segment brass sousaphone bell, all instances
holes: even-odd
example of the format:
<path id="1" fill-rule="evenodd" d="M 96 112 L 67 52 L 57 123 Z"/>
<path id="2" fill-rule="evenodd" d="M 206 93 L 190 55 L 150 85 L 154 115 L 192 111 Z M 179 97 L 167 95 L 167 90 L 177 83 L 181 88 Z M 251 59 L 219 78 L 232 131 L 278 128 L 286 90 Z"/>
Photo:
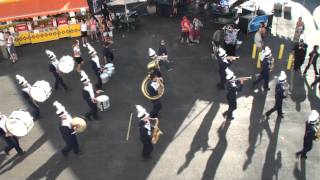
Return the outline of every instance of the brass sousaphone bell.
<path id="1" fill-rule="evenodd" d="M 151 79 L 150 80 L 150 75 L 148 74 L 144 79 L 142 82 L 141 86 L 141 90 L 144 96 L 149 99 L 152 100 L 156 100 L 162 97 L 165 91 L 165 87 L 162 81 L 159 78 L 158 83 L 160 84 L 158 90 L 158 95 L 154 96 L 151 96 L 148 91 L 148 84 L 150 83 Z"/>

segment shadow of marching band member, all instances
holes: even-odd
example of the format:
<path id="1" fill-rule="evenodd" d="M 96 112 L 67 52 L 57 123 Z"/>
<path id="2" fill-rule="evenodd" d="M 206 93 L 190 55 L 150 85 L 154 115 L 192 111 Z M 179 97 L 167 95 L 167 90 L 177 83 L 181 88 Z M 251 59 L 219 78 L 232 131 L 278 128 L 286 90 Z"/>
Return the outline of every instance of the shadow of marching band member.
<path id="1" fill-rule="evenodd" d="M 78 142 L 76 134 L 76 132 L 72 126 L 72 122 L 71 124 L 72 119 L 71 115 L 67 112 L 64 106 L 59 103 L 60 102 L 55 101 L 53 104 L 53 106 L 55 106 L 57 110 L 56 113 L 61 119 L 60 125 L 59 126 L 59 130 L 66 145 L 61 151 L 64 156 L 67 157 L 69 152 L 72 150 L 77 155 L 81 154 L 80 153 L 79 145 Z"/>
<path id="2" fill-rule="evenodd" d="M 30 94 L 31 86 L 28 82 L 24 77 L 20 75 L 16 75 L 16 79 L 17 79 L 19 84 L 20 84 L 22 88 L 21 93 L 22 91 L 22 95 L 27 102 L 31 108 L 31 115 L 36 119 L 38 119 L 40 116 L 40 109 L 38 103 L 32 98 Z"/>
<path id="3" fill-rule="evenodd" d="M 5 124 L 6 122 L 7 117 L 0 112 L 0 136 L 2 136 L 4 140 L 7 144 L 7 145 L 4 150 L 6 155 L 9 155 L 10 149 L 11 151 L 14 147 L 16 151 L 17 151 L 19 156 L 23 155 L 24 153 L 24 152 L 21 147 L 20 147 L 18 138 L 10 133 L 8 131 Z"/>
<path id="4" fill-rule="evenodd" d="M 312 110 L 310 115 L 309 116 L 307 121 L 306 122 L 305 134 L 304 136 L 303 149 L 300 151 L 296 153 L 296 157 L 299 158 L 307 159 L 307 153 L 312 149 L 313 145 L 313 140 L 316 140 L 318 137 L 320 125 L 319 117 L 319 113 L 316 110 Z"/>
<path id="5" fill-rule="evenodd" d="M 273 59 L 272 54 L 270 49 L 267 45 L 262 52 L 261 60 L 262 66 L 261 70 L 260 75 L 257 79 L 257 80 L 253 82 L 253 85 L 257 85 L 263 78 L 264 81 L 264 90 L 266 91 L 270 90 L 269 86 L 270 72 L 272 71 L 274 64 L 274 57 Z"/>
<path id="6" fill-rule="evenodd" d="M 227 118 L 225 119 L 228 120 L 234 120 L 233 111 L 237 109 L 237 93 L 242 90 L 244 80 L 240 78 L 238 79 L 236 79 L 236 77 L 232 71 L 227 68 L 226 71 L 226 79 L 228 80 L 227 85 L 227 93 L 226 97 L 228 102 L 228 110 L 223 113 L 223 117 Z"/>
<path id="7" fill-rule="evenodd" d="M 64 82 L 60 74 L 58 67 L 59 62 L 56 56 L 52 51 L 48 50 L 45 51 L 48 56 L 49 57 L 51 61 L 49 65 L 49 70 L 53 75 L 55 79 L 55 86 L 54 86 L 56 90 L 59 88 L 59 85 L 60 83 L 62 87 L 66 90 L 68 90 L 68 88 L 66 84 Z M 62 57 L 65 58 L 69 56 L 67 56 Z"/>
<path id="8" fill-rule="evenodd" d="M 273 108 L 266 112 L 266 118 L 268 119 L 271 114 L 275 111 L 277 111 L 278 115 L 279 118 L 283 118 L 283 114 L 284 114 L 282 110 L 283 99 L 287 97 L 285 95 L 286 86 L 285 88 L 286 82 L 286 77 L 287 77 L 284 71 L 281 71 L 279 77 L 278 76 L 278 81 L 275 88 L 275 104 Z"/>

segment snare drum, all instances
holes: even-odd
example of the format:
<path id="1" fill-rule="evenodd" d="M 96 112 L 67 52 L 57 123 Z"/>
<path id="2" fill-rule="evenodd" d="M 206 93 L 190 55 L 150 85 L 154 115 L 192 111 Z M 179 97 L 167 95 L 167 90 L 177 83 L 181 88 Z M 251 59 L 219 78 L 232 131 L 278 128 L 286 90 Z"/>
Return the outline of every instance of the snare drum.
<path id="1" fill-rule="evenodd" d="M 76 128 L 73 129 L 78 133 L 81 133 L 85 131 L 87 126 L 86 123 L 87 122 L 83 119 L 78 117 L 74 117 L 71 122 L 71 125 Z"/>
<path id="2" fill-rule="evenodd" d="M 100 111 L 106 111 L 110 106 L 109 97 L 106 95 L 101 95 L 96 98 L 97 103 L 96 101 L 97 106 Z"/>
<path id="3" fill-rule="evenodd" d="M 31 97 L 36 101 L 39 102 L 43 102 L 47 100 L 50 96 L 52 91 L 52 89 L 50 85 L 47 81 L 42 80 L 40 81 L 36 81 L 34 85 L 31 87 L 30 92 L 29 91 Z"/>
<path id="4" fill-rule="evenodd" d="M 113 75 L 114 71 L 110 70 L 107 70 L 106 74 L 110 77 Z"/>
<path id="5" fill-rule="evenodd" d="M 100 77 L 103 84 L 107 83 L 109 79 L 109 75 L 106 73 L 104 71 L 101 75 L 100 73 Z"/>
<path id="6" fill-rule="evenodd" d="M 5 126 L 9 133 L 15 136 L 20 137 L 24 136 L 28 134 L 32 128 L 34 124 L 33 119 L 29 112 L 25 111 L 13 111 L 9 117 L 6 121 Z"/>
<path id="7" fill-rule="evenodd" d="M 72 72 L 74 68 L 74 61 L 72 57 L 70 56 L 63 56 L 60 60 L 58 64 L 58 70 L 61 72 L 66 74 Z"/>
<path id="8" fill-rule="evenodd" d="M 105 68 L 110 68 L 114 67 L 113 63 L 107 63 L 105 66 Z"/>

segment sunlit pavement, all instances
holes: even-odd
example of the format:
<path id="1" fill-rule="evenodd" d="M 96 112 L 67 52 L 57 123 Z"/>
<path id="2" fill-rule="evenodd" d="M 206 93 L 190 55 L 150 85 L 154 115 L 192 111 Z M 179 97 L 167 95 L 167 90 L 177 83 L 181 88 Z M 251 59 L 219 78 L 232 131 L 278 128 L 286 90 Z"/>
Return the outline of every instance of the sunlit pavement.
<path id="1" fill-rule="evenodd" d="M 127 179 L 171 179 L 191 180 L 200 179 L 253 179 L 304 179 L 308 180 L 319 179 L 319 143 L 316 142 L 306 161 L 296 160 L 294 153 L 302 148 L 305 122 L 311 109 L 319 109 L 318 90 L 312 90 L 298 73 L 287 71 L 291 92 L 284 104 L 285 119 L 277 119 L 275 112 L 267 122 L 262 115 L 274 105 L 274 86 L 277 79 L 271 80 L 271 90 L 267 93 L 253 88 L 250 81 L 246 82 L 243 91 L 239 94 L 238 108 L 235 112 L 235 120 L 226 123 L 221 114 L 227 109 L 224 91 L 219 90 L 215 87 L 219 79 L 217 71 L 217 63 L 210 59 L 210 39 L 217 26 L 205 22 L 201 44 L 190 46 L 179 43 L 179 21 L 173 18 L 151 17 L 142 17 L 137 32 L 121 32 L 116 34 L 114 46 L 116 73 L 104 87 L 106 93 L 110 98 L 111 108 L 106 112 L 100 114 L 103 120 L 88 122 L 87 132 L 78 135 L 84 155 L 77 157 L 72 154 L 66 159 L 58 152 L 64 145 L 57 128 L 59 120 L 52 105 L 53 100 L 59 100 L 72 115 L 83 115 L 87 107 L 81 96 L 80 76 L 75 72 L 63 76 L 71 88 L 71 92 L 54 91 L 50 99 L 41 105 L 41 116 L 30 133 L 19 141 L 27 153 L 23 157 L 16 157 L 13 149 L 10 156 L 0 155 L 0 169 L 1 179 L 11 180 L 22 179 Z M 148 60 L 147 50 L 150 46 L 157 49 L 160 39 L 165 39 L 174 70 L 169 72 L 164 72 L 166 88 L 166 93 L 162 99 L 163 109 L 161 113 L 160 127 L 164 133 L 154 150 L 152 160 L 144 161 L 140 156 L 141 148 L 134 105 L 139 103 L 150 110 L 151 106 L 150 102 L 144 98 L 140 91 L 140 85 L 147 72 L 146 67 Z M 0 106 L 1 112 L 8 114 L 14 109 L 23 109 L 27 108 L 20 96 L 14 77 L 17 73 L 24 75 L 27 80 L 32 83 L 39 79 L 43 79 L 53 83 L 53 78 L 48 71 L 49 60 L 44 53 L 44 49 L 51 49 L 60 57 L 71 52 L 72 40 L 67 39 L 53 42 L 24 46 L 17 49 L 21 60 L 12 66 L 7 60 L 0 63 L 1 102 Z M 289 30 L 294 25 L 298 16 L 292 15 L 292 21 L 285 20 L 278 27 L 277 35 L 269 35 L 267 42 L 276 58 L 280 43 L 285 43 L 287 48 L 283 59 L 277 62 L 271 77 L 278 75 L 281 69 L 286 68 L 290 42 L 290 33 L 281 31 L 278 29 Z M 242 58 L 231 66 L 237 76 L 247 76 L 260 72 L 256 68 L 256 60 L 251 60 L 252 35 L 248 35 L 238 52 Z M 314 33 L 314 26 L 309 25 L 308 15 L 314 14 L 305 10 L 303 14 L 307 27 L 306 40 L 311 46 L 315 37 L 309 37 L 309 33 Z M 128 142 L 126 138 L 130 114 L 133 113 L 133 122 Z M 95 82 L 95 78 L 88 63 L 84 66 L 91 79 Z M 306 79 L 310 84 L 313 79 L 313 72 L 310 68 Z M 82 48 L 83 55 L 87 62 L 89 57 L 86 49 Z M 2 140 L 0 147 L 4 147 Z"/>

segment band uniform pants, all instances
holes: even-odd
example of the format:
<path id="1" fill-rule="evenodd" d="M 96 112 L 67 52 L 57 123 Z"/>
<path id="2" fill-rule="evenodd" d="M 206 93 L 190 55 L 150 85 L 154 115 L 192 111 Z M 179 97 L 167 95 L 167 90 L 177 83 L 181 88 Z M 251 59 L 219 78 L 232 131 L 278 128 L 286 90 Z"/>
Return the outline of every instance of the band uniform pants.
<path id="1" fill-rule="evenodd" d="M 266 115 L 268 116 L 274 112 L 275 111 L 277 111 L 278 115 L 282 115 L 283 114 L 282 109 L 282 105 L 283 99 L 281 98 L 276 98 L 276 102 L 274 107 L 267 112 Z"/>
<path id="2" fill-rule="evenodd" d="M 23 151 L 19 144 L 18 138 L 15 136 L 7 136 L 9 137 L 4 137 L 4 139 L 8 145 L 5 149 L 6 152 L 8 152 L 14 148 L 15 148 L 15 149 L 19 154 L 23 153 Z"/>
<path id="3" fill-rule="evenodd" d="M 226 99 L 228 100 L 228 104 L 229 106 L 227 112 L 226 111 L 227 119 L 234 117 L 233 116 L 233 111 L 237 109 L 237 105 L 236 100 L 232 99 Z"/>
<path id="4" fill-rule="evenodd" d="M 91 115 L 96 121 L 98 118 L 98 110 L 96 104 L 94 103 L 89 99 L 90 100 L 86 100 L 87 103 L 90 109 L 90 111 L 85 114 L 86 118 L 89 120 L 91 120 Z"/>
<path id="5" fill-rule="evenodd" d="M 59 88 L 59 84 L 61 84 L 64 89 L 66 90 L 69 88 L 67 86 L 64 82 L 61 76 L 56 73 L 54 73 L 55 81 L 55 89 L 58 89 Z"/>
<path id="6" fill-rule="evenodd" d="M 151 141 L 144 141 L 143 144 L 142 156 L 145 158 L 149 158 L 151 157 L 151 153 L 153 150 L 153 143 L 152 145 Z"/>
<path id="7" fill-rule="evenodd" d="M 153 118 L 157 118 L 161 109 L 162 109 L 162 105 L 160 99 L 152 101 L 153 107 L 153 108 L 150 113 L 150 117 Z"/>

